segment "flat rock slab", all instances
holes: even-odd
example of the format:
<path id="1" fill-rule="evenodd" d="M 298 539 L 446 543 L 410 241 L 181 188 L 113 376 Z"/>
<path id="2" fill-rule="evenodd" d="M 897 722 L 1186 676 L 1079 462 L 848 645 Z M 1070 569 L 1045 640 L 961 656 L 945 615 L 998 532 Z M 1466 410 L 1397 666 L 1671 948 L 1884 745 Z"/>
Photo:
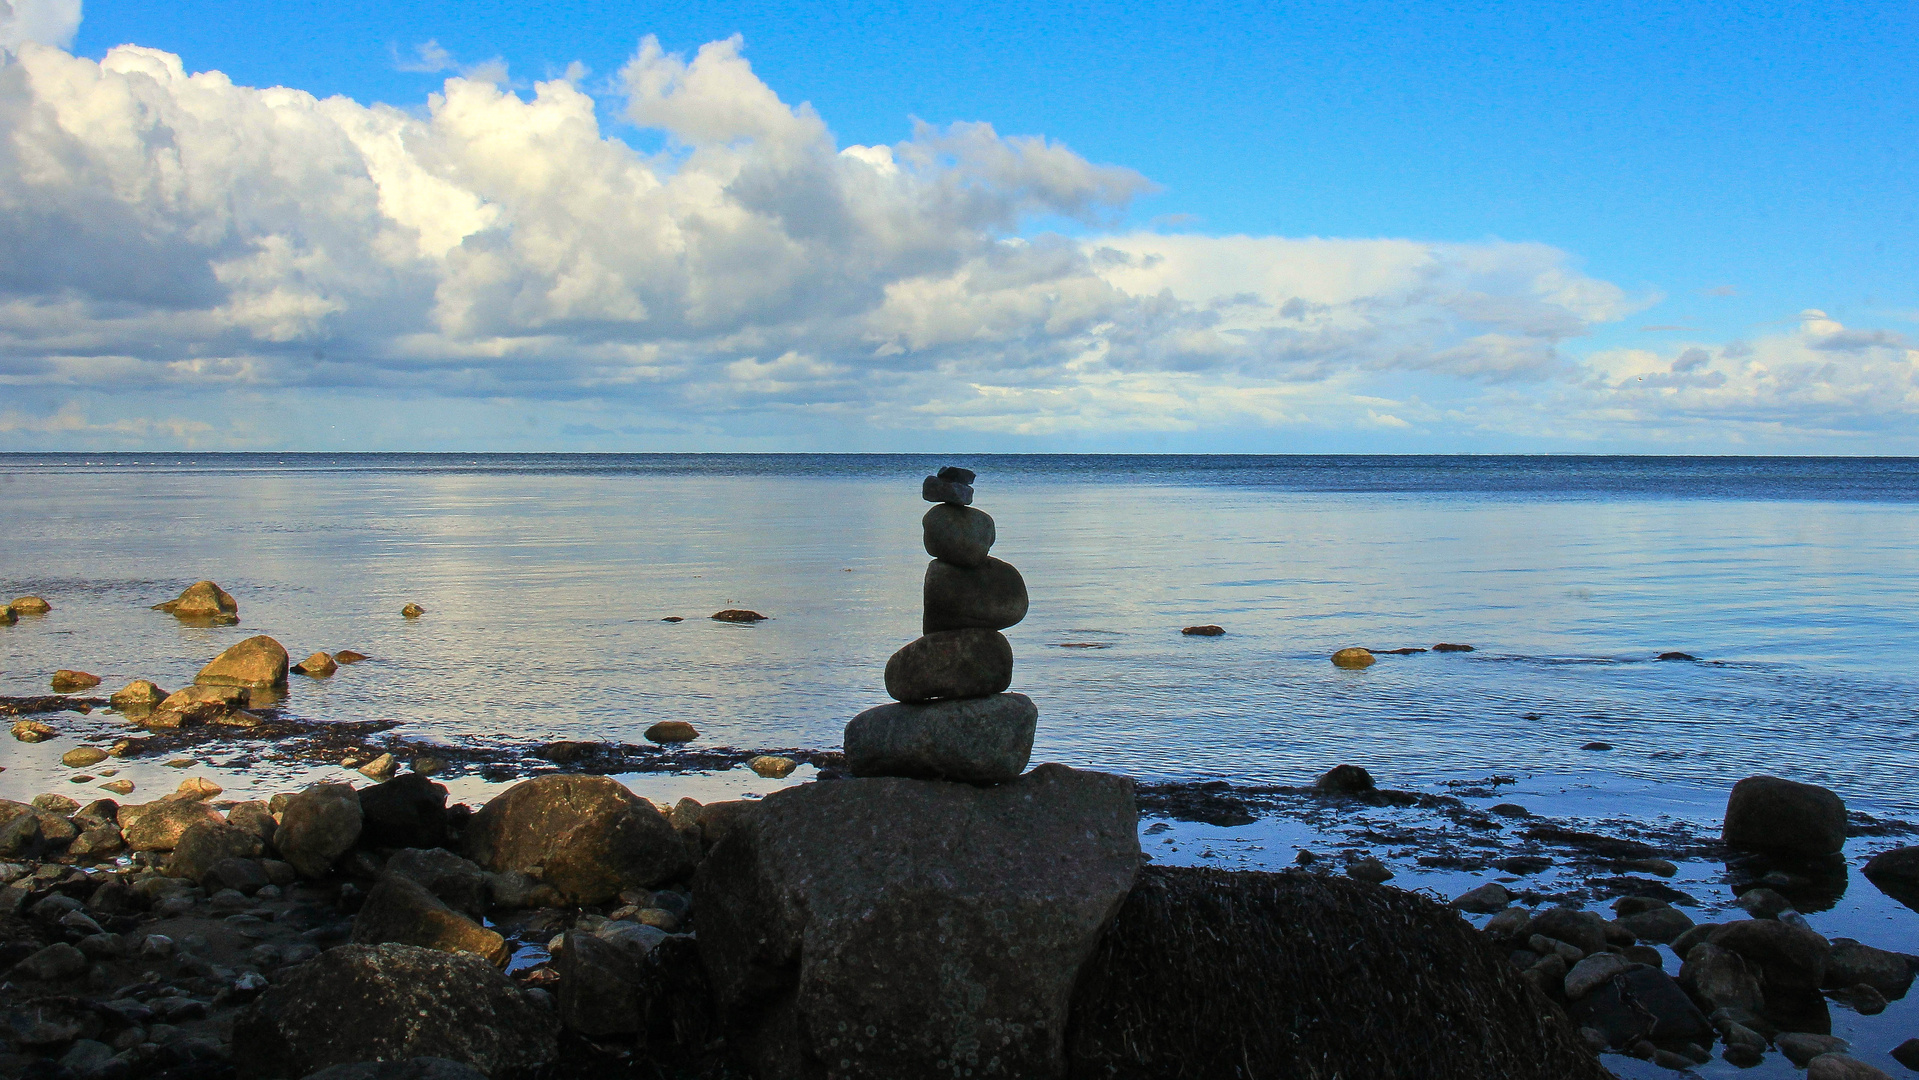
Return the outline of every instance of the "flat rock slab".
<path id="1" fill-rule="evenodd" d="M 1133 883 L 1139 863 L 1132 781 L 1048 763 L 1009 784 L 993 788 L 891 778 L 857 779 L 785 789 L 763 799 L 710 853 L 694 881 L 701 956 L 736 1045 L 765 1080 L 831 1075 L 849 1080 L 962 1075 L 1041 1078 L 1064 1075 L 1063 1039 L 1074 979 Z"/>
<path id="2" fill-rule="evenodd" d="M 977 784 L 1003 783 L 1020 775 L 1029 760 L 1037 719 L 1037 708 L 1025 695 L 1008 693 L 987 697 L 923 703 L 897 703 L 875 707 L 858 714 L 845 728 L 844 745 L 849 770 L 857 777 L 898 777 L 954 780 Z"/>

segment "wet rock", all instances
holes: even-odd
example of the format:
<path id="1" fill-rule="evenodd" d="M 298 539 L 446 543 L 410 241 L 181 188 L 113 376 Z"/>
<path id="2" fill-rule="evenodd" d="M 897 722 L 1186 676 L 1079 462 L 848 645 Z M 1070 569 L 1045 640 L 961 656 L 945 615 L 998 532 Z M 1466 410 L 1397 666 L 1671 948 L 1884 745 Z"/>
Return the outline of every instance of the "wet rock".
<path id="1" fill-rule="evenodd" d="M 1555 907 L 1535 912 L 1530 932 L 1573 945 L 1585 955 L 1603 951 L 1607 943 L 1605 918 L 1596 912 L 1565 907 Z"/>
<path id="2" fill-rule="evenodd" d="M 5 606 L 11 607 L 16 613 L 23 615 L 46 615 L 52 610 L 50 603 L 42 597 L 36 596 L 23 596 L 13 600 Z"/>
<path id="3" fill-rule="evenodd" d="M 415 619 L 425 614 L 425 609 L 416 603 L 409 602 L 402 607 L 401 612 L 403 618 L 410 619 Z"/>
<path id="4" fill-rule="evenodd" d="M 274 847 L 304 878 L 317 879 L 326 877 L 339 859 L 354 847 L 361 834 L 363 817 L 358 793 L 349 785 L 324 783 L 310 786 L 288 799 L 273 841 Z"/>
<path id="5" fill-rule="evenodd" d="M 1750 889 L 1738 896 L 1734 901 L 1735 905 L 1745 910 L 1755 918 L 1774 918 L 1786 911 L 1794 910 L 1792 901 L 1774 890 L 1762 887 Z"/>
<path id="6" fill-rule="evenodd" d="M 1850 1044 L 1844 1039 L 1827 1034 L 1800 1032 L 1786 1032 L 1777 1036 L 1775 1042 L 1781 1052 L 1796 1065 L 1804 1067 L 1820 1054 L 1842 1053 L 1850 1048 Z"/>
<path id="7" fill-rule="evenodd" d="M 1707 1009 L 1717 1010 L 1727 1008 L 1746 1010 L 1755 1013 L 1763 1012 L 1765 1004 L 1762 990 L 1756 973 L 1739 954 L 1709 943 L 1695 945 L 1686 956 L 1678 976 L 1678 983 Z"/>
<path id="8" fill-rule="evenodd" d="M 1715 1033 L 1706 1018 L 1676 982 L 1655 967 L 1630 966 L 1571 1005 L 1567 1011 L 1574 1023 L 1602 1031 L 1615 1049 L 1629 1047 L 1643 1038 L 1663 1045 L 1684 1042 L 1712 1043 Z"/>
<path id="9" fill-rule="evenodd" d="M 1684 912 L 1667 904 L 1622 917 L 1618 921 L 1638 939 L 1665 944 L 1673 942 L 1694 926 L 1693 920 Z"/>
<path id="10" fill-rule="evenodd" d="M 790 757 L 762 755 L 750 759 L 747 763 L 748 768 L 760 777 L 772 779 L 784 779 L 796 769 L 799 763 Z"/>
<path id="11" fill-rule="evenodd" d="M 522 873 L 551 885 L 568 903 L 586 905 L 606 902 L 628 887 L 652 888 L 687 875 L 693 867 L 686 846 L 663 814 L 614 780 L 598 776 L 548 775 L 521 782 L 488 802 L 470 821 L 464 836 L 468 856 L 487 871 Z"/>
<path id="12" fill-rule="evenodd" d="M 1891 1080 L 1889 1074 L 1867 1063 L 1841 1053 L 1827 1053 L 1815 1057 L 1807 1063 L 1807 1080 Z"/>
<path id="13" fill-rule="evenodd" d="M 893 778 L 856 779 L 788 788 L 768 796 L 707 856 L 694 883 L 701 955 L 743 1053 L 768 1078 L 800 1075 L 803 1060 L 833 1061 L 839 1076 L 889 1078 L 933 1075 L 952 1057 L 954 1032 L 968 1032 L 981 1061 L 994 1058 L 1004 1076 L 1058 1075 L 1063 1071 L 1062 1040 L 1073 981 L 1134 878 L 1139 854 L 1131 780 L 1044 765 L 1018 780 L 991 789 Z"/>
<path id="14" fill-rule="evenodd" d="M 962 507 L 970 505 L 975 494 L 970 483 L 951 479 L 944 479 L 936 475 L 926 477 L 921 488 L 924 501 L 949 504 Z"/>
<path id="15" fill-rule="evenodd" d="M 1575 1001 L 1584 997 L 1595 989 L 1629 969 L 1632 965 L 1622 957 L 1612 953 L 1603 952 L 1589 956 L 1572 966 L 1565 978 L 1563 987 L 1566 998 Z"/>
<path id="16" fill-rule="evenodd" d="M 657 744 L 675 744 L 693 741 L 699 737 L 699 732 L 692 724 L 682 721 L 662 721 L 650 725 L 643 733 L 644 738 Z"/>
<path id="17" fill-rule="evenodd" d="M 1214 624 L 1203 624 L 1184 627 L 1181 632 L 1187 636 L 1201 636 L 1212 637 L 1223 636 L 1225 632 L 1222 626 Z"/>
<path id="18" fill-rule="evenodd" d="M 1342 668 L 1355 669 L 1368 667 L 1375 663 L 1375 656 L 1369 649 L 1354 647 L 1337 650 L 1331 658 L 1334 665 Z"/>
<path id="19" fill-rule="evenodd" d="M 1520 907 L 1510 907 L 1495 915 L 1482 927 L 1482 932 L 1495 941 L 1505 943 L 1521 941 L 1529 937 L 1532 912 Z"/>
<path id="20" fill-rule="evenodd" d="M 1315 780 L 1314 786 L 1316 790 L 1346 793 L 1357 793 L 1376 790 L 1376 782 L 1369 772 L 1362 767 L 1350 764 L 1339 764 Z"/>
<path id="21" fill-rule="evenodd" d="M 156 708 L 169 694 L 150 680 L 140 679 L 135 680 L 112 695 L 109 700 L 113 707 L 123 712 Z"/>
<path id="22" fill-rule="evenodd" d="M 975 567 L 966 567 L 936 559 L 928 564 L 923 587 L 923 634 L 968 629 L 1001 630 L 1023 621 L 1028 609 L 1028 591 L 1020 572 L 1008 563 L 989 557 Z"/>
<path id="23" fill-rule="evenodd" d="M 152 609 L 166 612 L 186 621 L 201 621 L 230 625 L 237 622 L 238 601 L 212 581 L 199 581 L 185 589 L 176 599 L 155 605 Z"/>
<path id="24" fill-rule="evenodd" d="M 984 697 L 1004 692 L 1011 683 L 1014 659 L 1011 645 L 1003 635 L 993 630 L 971 629 L 929 633 L 901 648 L 890 657 L 885 668 L 885 684 L 888 695 L 901 702 L 922 702 L 940 699 Z"/>
<path id="25" fill-rule="evenodd" d="M 11 977 L 51 982 L 76 978 L 87 973 L 89 963 L 85 955 L 73 945 L 59 942 L 40 949 L 16 963 L 10 973 Z"/>
<path id="26" fill-rule="evenodd" d="M 1752 776 L 1736 783 L 1728 800 L 1722 838 L 1729 847 L 1804 856 L 1820 856 L 1841 852 L 1845 839 L 1846 809 L 1838 795 L 1825 788 L 1769 776 Z"/>
<path id="27" fill-rule="evenodd" d="M 1870 984 L 1860 983 L 1843 991 L 1844 997 L 1852 1006 L 1855 1011 L 1862 1015 L 1876 1015 L 1885 1011 L 1889 1004 L 1885 995 Z"/>
<path id="28" fill-rule="evenodd" d="M 284 689 L 287 682 L 289 657 L 284 647 L 274 639 L 265 635 L 256 635 L 231 646 L 200 670 L 195 679 L 195 684 L 217 686 L 234 686 L 246 688 Z"/>
<path id="29" fill-rule="evenodd" d="M 1452 900 L 1452 906 L 1469 913 L 1486 914 L 1496 913 L 1507 908 L 1512 902 L 1512 896 L 1501 884 L 1490 882 L 1474 888 Z"/>
<path id="30" fill-rule="evenodd" d="M 1468 644 L 1450 643 L 1441 642 L 1432 646 L 1432 651 L 1436 653 L 1460 653 L 1476 651 L 1474 646 Z"/>
<path id="31" fill-rule="evenodd" d="M 83 671 L 68 669 L 59 669 L 51 677 L 51 688 L 57 693 L 65 694 L 91 688 L 100 685 L 101 677 Z"/>
<path id="32" fill-rule="evenodd" d="M 396 852 L 382 868 L 385 873 L 407 878 L 425 888 L 450 907 L 475 919 L 483 918 L 487 908 L 488 890 L 485 872 L 476 864 L 445 850 L 412 848 Z"/>
<path id="33" fill-rule="evenodd" d="M 0 606 L 0 626 L 10 626 L 18 624 L 19 615 L 10 604 Z"/>
<path id="34" fill-rule="evenodd" d="M 711 615 L 710 620 L 732 623 L 756 623 L 760 621 L 766 621 L 769 617 L 749 609 L 725 609 Z"/>
<path id="35" fill-rule="evenodd" d="M 985 562 L 996 539 L 995 521 L 985 512 L 967 506 L 942 503 L 931 508 L 922 519 L 923 542 L 927 555 L 962 567 L 976 568 Z"/>
<path id="36" fill-rule="evenodd" d="M 1817 988 L 1823 981 L 1831 948 L 1827 940 L 1811 930 L 1769 919 L 1752 919 L 1729 923 L 1710 936 L 1710 943 L 1739 954 L 1758 970 L 1762 986 L 1770 998 L 1775 988 Z"/>
<path id="37" fill-rule="evenodd" d="M 333 657 L 322 651 L 317 651 L 290 670 L 312 677 L 321 678 L 330 676 L 338 670 L 338 664 Z"/>
<path id="38" fill-rule="evenodd" d="M 163 799 L 155 802 L 122 806 L 117 809 L 116 822 L 122 831 L 127 847 L 135 851 L 173 851 L 187 830 L 202 823 L 222 823 L 219 814 L 203 803 L 193 800 Z"/>
<path id="39" fill-rule="evenodd" d="M 58 733 L 54 728 L 43 722 L 31 719 L 18 721 L 11 726 L 11 733 L 16 740 L 27 743 L 38 743 L 53 737 Z"/>
<path id="40" fill-rule="evenodd" d="M 347 944 L 330 949 L 313 960 L 285 972 L 234 1024 L 232 1057 L 242 1077 L 302 1076 L 329 1066 L 360 1061 L 437 1057 L 463 1063 L 491 1077 L 531 1070 L 556 1058 L 556 1041 L 550 1014 L 528 999 L 511 981 L 480 957 L 399 944 Z"/>
<path id="41" fill-rule="evenodd" d="M 101 860 L 115 855 L 127 849 L 124 835 L 117 825 L 107 824 L 83 830 L 68 846 L 66 854 L 78 860 Z"/>
<path id="42" fill-rule="evenodd" d="M 857 715 L 845 728 L 844 745 L 849 770 L 857 777 L 891 776 L 962 781 L 974 784 L 1002 783 L 1018 776 L 1029 761 L 1038 712 L 1029 697 L 1008 693 L 988 697 L 916 704 L 896 703 L 871 708 Z"/>
<path id="43" fill-rule="evenodd" d="M 1846 989 L 1862 984 L 1871 986 L 1887 999 L 1898 1000 L 1905 996 L 1914 981 L 1914 967 L 1905 955 L 1868 946 L 1847 938 L 1832 939 L 1824 975 L 1819 984 L 1824 989 Z"/>
<path id="44" fill-rule="evenodd" d="M 262 838 L 255 831 L 224 822 L 205 820 L 191 826 L 182 833 L 168 862 L 168 871 L 172 876 L 198 882 L 208 875 L 216 863 L 226 859 L 256 860 L 263 852 Z"/>
<path id="45" fill-rule="evenodd" d="M 85 769 L 106 759 L 108 755 L 105 751 L 96 747 L 82 746 L 66 752 L 61 759 L 62 764 L 70 768 Z"/>
<path id="46" fill-rule="evenodd" d="M 416 772 L 358 790 L 362 815 L 361 844 L 377 848 L 431 848 L 443 846 L 447 839 L 447 788 Z"/>
<path id="47" fill-rule="evenodd" d="M 451 952 L 469 952 L 497 965 L 504 965 L 510 953 L 503 937 L 451 908 L 425 887 L 406 876 L 384 872 L 365 898 L 353 924 L 351 941 L 361 944 L 400 943 Z"/>
<path id="48" fill-rule="evenodd" d="M 1349 878 L 1374 884 L 1382 883 L 1393 878 L 1395 874 L 1380 860 L 1371 856 L 1352 860 L 1345 865 L 1344 872 Z"/>

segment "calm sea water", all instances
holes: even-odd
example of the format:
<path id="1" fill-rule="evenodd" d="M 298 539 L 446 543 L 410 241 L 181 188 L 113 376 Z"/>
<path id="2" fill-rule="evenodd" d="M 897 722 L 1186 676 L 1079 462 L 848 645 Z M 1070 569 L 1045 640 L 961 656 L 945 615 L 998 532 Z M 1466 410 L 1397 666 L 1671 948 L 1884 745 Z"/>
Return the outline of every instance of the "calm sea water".
<path id="1" fill-rule="evenodd" d="M 1401 786 L 1489 773 L 1588 774 L 1719 787 L 1756 770 L 1834 785 L 1860 805 L 1919 812 L 1919 678 L 1911 665 L 1919 640 L 1919 460 L 1891 459 L 970 456 L 950 459 L 980 472 L 978 503 L 998 520 L 998 554 L 1023 570 L 1033 613 L 1014 630 L 1016 684 L 1042 707 L 1037 757 L 1148 776 L 1298 783 L 1337 761 L 1356 761 Z M 389 718 L 443 740 L 633 739 L 655 719 L 691 720 L 709 743 L 751 748 L 836 746 L 848 717 L 881 701 L 884 659 L 919 630 L 919 477 L 948 459 L 902 456 L 0 455 L 0 592 L 46 594 L 55 613 L 0 630 L 0 694 L 42 693 L 56 667 L 182 686 L 213 653 L 251 633 L 272 633 L 295 654 L 352 647 L 375 657 L 324 682 L 296 678 L 288 708 L 317 719 Z M 146 609 L 201 576 L 216 579 L 241 601 L 240 626 L 198 630 Z M 1341 646 L 1426 646 L 1469 642 L 1477 652 L 1387 657 L 1366 672 L 1337 671 L 1326 658 Z M 722 607 L 752 607 L 773 617 L 754 627 L 705 620 Z M 1182 637 L 1184 624 L 1221 623 L 1223 638 Z M 397 617 L 409 600 L 429 610 L 416 622 Z M 1670 649 L 1706 662 L 1657 662 Z"/>

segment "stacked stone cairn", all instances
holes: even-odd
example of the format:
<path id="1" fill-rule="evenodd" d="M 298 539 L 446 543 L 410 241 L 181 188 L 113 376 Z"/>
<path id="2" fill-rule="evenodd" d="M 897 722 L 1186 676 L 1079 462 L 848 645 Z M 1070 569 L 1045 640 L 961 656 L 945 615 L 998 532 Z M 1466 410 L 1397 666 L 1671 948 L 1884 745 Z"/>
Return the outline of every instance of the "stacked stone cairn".
<path id="1" fill-rule="evenodd" d="M 922 636 L 894 653 L 885 667 L 885 689 L 897 702 L 860 712 L 845 729 L 844 744 L 850 771 L 857 777 L 898 777 L 953 780 L 982 785 L 1003 783 L 1020 775 L 1029 761 L 1038 710 L 1027 696 L 1007 692 L 1013 673 L 1013 649 L 1001 631 L 1022 621 L 1028 610 L 1028 592 L 1018 569 L 989 555 L 996 538 L 993 517 L 972 506 L 975 472 L 948 466 L 923 482 L 922 498 L 935 504 L 922 519 L 924 547 L 933 558 L 924 578 Z"/>

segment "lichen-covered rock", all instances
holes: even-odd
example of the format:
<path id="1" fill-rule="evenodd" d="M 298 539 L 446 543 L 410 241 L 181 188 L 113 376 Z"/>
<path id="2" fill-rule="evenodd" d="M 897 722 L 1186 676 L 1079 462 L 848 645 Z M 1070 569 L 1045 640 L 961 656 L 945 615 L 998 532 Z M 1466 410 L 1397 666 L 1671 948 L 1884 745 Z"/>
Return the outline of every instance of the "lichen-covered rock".
<path id="1" fill-rule="evenodd" d="M 286 687 L 289 667 L 287 651 L 277 640 L 265 635 L 256 635 L 230 647 L 201 669 L 194 681 L 202 685 L 278 689 Z"/>
<path id="2" fill-rule="evenodd" d="M 606 902 L 628 887 L 652 888 L 686 876 L 693 869 L 689 852 L 670 822 L 657 808 L 607 777 L 582 775 L 548 775 L 521 782 L 489 801 L 469 822 L 463 835 L 468 857 L 489 871 L 522 873 L 554 888 L 564 903 L 586 905 Z"/>
<path id="3" fill-rule="evenodd" d="M 884 1078 L 932 1076 L 970 1068 L 1023 1077 L 1059 1076 L 1063 1068 L 1062 1042 L 1073 981 L 1133 881 L 1140 860 L 1131 780 L 1045 764 L 1018 780 L 993 788 L 892 778 L 858 779 L 784 789 L 763 799 L 709 854 L 695 881 L 699 947 L 734 1041 L 766 1080 L 815 1075 Z"/>
<path id="4" fill-rule="evenodd" d="M 533 1002 L 492 965 L 474 955 L 390 943 L 340 945 L 285 973 L 235 1023 L 232 1045 L 233 1060 L 243 1078 L 301 1077 L 330 1066 L 362 1061 L 438 1057 L 466 1064 L 491 1077 L 531 1070 L 556 1058 L 556 1036 L 550 1013 Z"/>

